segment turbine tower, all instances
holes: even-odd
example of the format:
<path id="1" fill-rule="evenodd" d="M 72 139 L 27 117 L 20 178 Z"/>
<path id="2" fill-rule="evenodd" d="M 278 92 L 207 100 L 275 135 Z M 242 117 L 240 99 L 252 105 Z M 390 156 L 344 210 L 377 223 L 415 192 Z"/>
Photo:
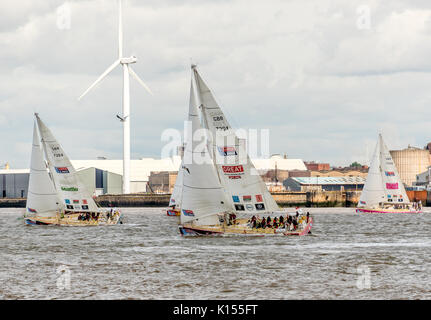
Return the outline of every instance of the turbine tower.
<path id="1" fill-rule="evenodd" d="M 119 36 L 118 59 L 81 95 L 78 100 L 80 100 L 92 89 L 97 85 L 110 73 L 118 66 L 122 64 L 123 72 L 123 107 L 122 116 L 117 115 L 117 116 L 123 124 L 123 194 L 130 193 L 130 88 L 129 75 L 135 78 L 151 95 L 152 93 L 148 86 L 143 81 L 132 69 L 130 65 L 137 62 L 136 56 L 126 57 L 123 56 L 123 37 L 122 14 L 122 1 L 119 0 Z"/>

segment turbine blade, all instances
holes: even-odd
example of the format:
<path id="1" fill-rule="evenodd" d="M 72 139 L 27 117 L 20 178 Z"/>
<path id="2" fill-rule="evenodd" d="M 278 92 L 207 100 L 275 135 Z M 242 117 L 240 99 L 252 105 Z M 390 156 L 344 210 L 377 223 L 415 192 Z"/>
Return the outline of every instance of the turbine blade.
<path id="1" fill-rule="evenodd" d="M 144 82 L 133 70 L 129 65 L 129 72 L 135 79 L 136 80 L 152 95 L 153 95 L 152 91 L 150 89 Z"/>
<path id="2" fill-rule="evenodd" d="M 119 45 L 118 49 L 119 55 L 119 59 L 121 59 L 123 55 L 123 35 L 122 10 L 122 0 L 119 0 Z"/>
<path id="3" fill-rule="evenodd" d="M 120 59 L 119 59 L 113 63 L 95 82 L 77 99 L 80 100 L 88 93 L 88 92 L 105 78 L 114 68 L 120 64 Z"/>

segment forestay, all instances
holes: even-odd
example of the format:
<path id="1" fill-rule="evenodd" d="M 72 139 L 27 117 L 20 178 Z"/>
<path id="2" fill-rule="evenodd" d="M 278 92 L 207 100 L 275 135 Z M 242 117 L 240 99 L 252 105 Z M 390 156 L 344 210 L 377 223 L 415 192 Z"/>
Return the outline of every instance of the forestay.
<path id="1" fill-rule="evenodd" d="M 37 114 L 36 116 L 38 125 L 42 140 L 43 149 L 44 149 L 49 168 L 53 178 L 54 184 L 60 200 L 67 211 L 89 211 L 93 212 L 98 211 L 98 207 L 78 177 L 75 170 L 66 154 L 61 146 L 54 137 L 51 132 L 41 120 Z"/>
<path id="2" fill-rule="evenodd" d="M 218 177 L 225 191 L 228 200 L 237 213 L 244 213 L 263 214 L 278 211 L 279 207 L 269 192 L 265 184 L 249 158 L 244 141 L 239 139 L 230 125 L 223 112 L 217 103 L 211 91 L 200 76 L 195 68 L 194 68 L 198 97 L 199 97 L 204 127 L 209 130 L 208 144 L 213 161 L 217 171 Z"/>

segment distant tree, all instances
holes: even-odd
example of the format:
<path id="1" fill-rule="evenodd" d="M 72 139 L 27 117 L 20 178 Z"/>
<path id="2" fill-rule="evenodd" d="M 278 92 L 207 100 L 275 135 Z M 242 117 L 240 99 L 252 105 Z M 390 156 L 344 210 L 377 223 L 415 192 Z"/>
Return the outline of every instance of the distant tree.
<path id="1" fill-rule="evenodd" d="M 356 162 L 354 162 L 349 166 L 352 167 L 361 167 L 363 166 L 359 163 L 355 161 Z"/>

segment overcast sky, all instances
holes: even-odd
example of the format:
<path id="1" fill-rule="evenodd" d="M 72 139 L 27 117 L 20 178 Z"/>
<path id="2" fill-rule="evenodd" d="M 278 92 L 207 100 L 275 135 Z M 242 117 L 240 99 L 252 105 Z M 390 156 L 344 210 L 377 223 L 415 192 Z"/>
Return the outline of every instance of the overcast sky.
<path id="1" fill-rule="evenodd" d="M 347 165 L 354 161 L 367 162 L 380 131 L 390 149 L 404 148 L 409 144 L 422 147 L 431 139 L 431 4 L 429 0 L 354 1 L 336 0 L 225 1 L 221 0 L 125 0 L 124 7 L 125 55 L 136 55 L 140 61 L 133 68 L 147 83 L 155 94 L 151 97 L 135 81 L 131 81 L 131 119 L 132 158 L 159 157 L 164 144 L 159 137 L 166 128 L 182 129 L 187 110 L 190 79 L 190 61 L 197 63 L 201 74 L 208 84 L 234 127 L 241 128 L 270 129 L 270 153 L 286 153 L 289 157 L 329 162 L 333 165 Z M 115 115 L 121 113 L 122 75 L 119 68 L 79 103 L 76 98 L 117 58 L 117 0 L 85 0 L 64 2 L 59 0 L 0 0 L 0 165 L 9 161 L 13 169 L 29 167 L 34 112 L 38 112 L 72 159 L 94 159 L 99 156 L 115 159 L 122 159 L 122 126 Z"/>

